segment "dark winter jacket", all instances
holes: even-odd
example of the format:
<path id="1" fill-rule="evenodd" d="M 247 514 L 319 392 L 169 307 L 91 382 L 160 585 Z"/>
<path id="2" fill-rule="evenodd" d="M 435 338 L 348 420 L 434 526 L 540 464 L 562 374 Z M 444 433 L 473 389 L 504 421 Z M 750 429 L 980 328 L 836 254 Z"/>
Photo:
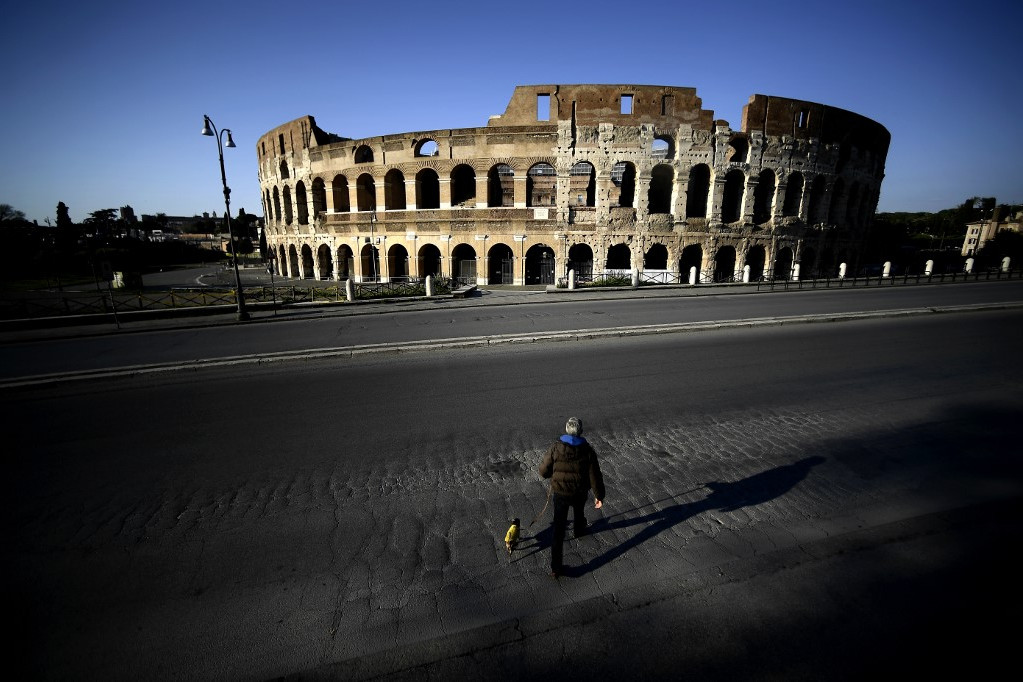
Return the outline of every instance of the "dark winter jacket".
<path id="1" fill-rule="evenodd" d="M 605 493 L 604 483 L 595 451 L 583 438 L 565 434 L 548 449 L 538 470 L 542 477 L 552 479 L 551 484 L 553 493 L 564 496 L 574 496 L 592 489 L 596 499 L 603 500 Z"/>

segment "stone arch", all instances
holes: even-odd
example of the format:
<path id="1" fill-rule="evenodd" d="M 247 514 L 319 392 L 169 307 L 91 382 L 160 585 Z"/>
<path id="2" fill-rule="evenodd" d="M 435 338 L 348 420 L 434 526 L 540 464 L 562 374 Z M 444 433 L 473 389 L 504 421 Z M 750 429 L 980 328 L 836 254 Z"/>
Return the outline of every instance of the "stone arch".
<path id="1" fill-rule="evenodd" d="M 759 225 L 763 224 L 771 220 L 773 212 L 773 207 L 775 190 L 776 178 L 775 172 L 769 169 L 763 169 L 758 177 L 758 181 L 754 190 L 753 223 Z"/>
<path id="2" fill-rule="evenodd" d="M 696 267 L 697 278 L 702 270 L 703 252 L 702 247 L 698 244 L 692 244 L 682 249 L 679 260 L 679 271 L 683 281 L 688 281 L 688 279 L 691 268 Z"/>
<path id="3" fill-rule="evenodd" d="M 582 243 L 578 243 L 571 246 L 568 252 L 568 269 L 575 270 L 576 274 L 576 279 L 580 281 L 588 281 L 592 279 L 593 264 L 594 256 L 592 249 L 588 244 Z"/>
<path id="4" fill-rule="evenodd" d="M 352 267 L 354 263 L 354 256 L 351 247 L 346 244 L 341 244 L 337 250 L 337 279 L 343 281 L 352 278 Z"/>
<path id="5" fill-rule="evenodd" d="M 658 243 L 653 243 L 645 254 L 643 266 L 644 270 L 668 270 L 668 252 L 665 245 Z"/>
<path id="6" fill-rule="evenodd" d="M 531 207 L 554 206 L 556 197 L 556 171 L 551 164 L 544 162 L 539 162 L 530 167 L 527 172 L 527 206 Z"/>
<path id="7" fill-rule="evenodd" d="M 632 264 L 631 249 L 627 244 L 621 243 L 613 245 L 608 248 L 605 264 L 605 269 L 612 270 L 632 270 Z"/>
<path id="8" fill-rule="evenodd" d="M 309 223 L 308 206 L 308 200 L 305 185 L 303 181 L 297 181 L 295 191 L 295 198 L 297 211 L 298 223 L 305 226 Z"/>
<path id="9" fill-rule="evenodd" d="M 721 218 L 723 223 L 734 223 L 740 221 L 742 210 L 743 196 L 745 188 L 745 174 L 737 169 L 732 169 L 726 174 L 722 202 Z"/>
<path id="10" fill-rule="evenodd" d="M 476 189 L 476 176 L 475 171 L 471 165 L 465 164 L 459 164 L 452 169 L 450 174 L 451 202 L 452 207 L 463 205 L 471 208 L 475 207 Z"/>
<path id="11" fill-rule="evenodd" d="M 313 276 L 314 272 L 313 252 L 311 247 L 307 244 L 303 244 L 301 248 L 301 267 L 302 278 L 309 278 Z"/>
<path id="12" fill-rule="evenodd" d="M 431 168 L 423 168 L 416 175 L 415 181 L 416 201 L 416 209 L 439 209 L 440 205 L 440 200 L 439 177 L 436 171 Z"/>
<path id="13" fill-rule="evenodd" d="M 385 210 L 405 210 L 406 206 L 405 181 L 404 175 L 400 170 L 393 168 L 388 171 L 384 178 L 384 198 Z"/>
<path id="14" fill-rule="evenodd" d="M 759 281 L 764 275 L 766 260 L 766 251 L 764 245 L 753 245 L 747 250 L 745 258 L 745 265 L 749 267 L 750 271 L 749 273 L 750 281 Z"/>
<path id="15" fill-rule="evenodd" d="M 353 159 L 355 164 L 370 163 L 374 162 L 374 154 L 372 148 L 367 145 L 359 145 L 356 149 L 353 155 Z"/>
<path id="16" fill-rule="evenodd" d="M 525 257 L 525 284 L 555 284 L 555 254 L 553 249 L 545 244 L 540 243 L 532 246 L 527 250 Z"/>
<path id="17" fill-rule="evenodd" d="M 657 164 L 651 171 L 651 177 L 648 192 L 648 214 L 666 214 L 671 213 L 671 202 L 674 180 L 674 169 L 668 164 Z"/>
<path id="18" fill-rule="evenodd" d="M 389 281 L 407 281 L 410 275 L 409 268 L 409 255 L 407 250 L 402 244 L 395 244 L 389 247 L 387 254 Z"/>
<path id="19" fill-rule="evenodd" d="M 311 193 L 312 199 L 314 220 L 326 211 L 326 196 L 325 183 L 322 178 L 317 177 L 313 180 Z"/>
<path id="20" fill-rule="evenodd" d="M 708 199 L 710 192 L 710 167 L 705 164 L 697 164 L 690 169 L 687 191 L 686 217 L 697 218 L 707 218 Z"/>
<path id="21" fill-rule="evenodd" d="M 334 212 L 351 212 L 349 188 L 347 177 L 339 174 L 334 177 L 332 184 L 332 191 Z"/>
<path id="22" fill-rule="evenodd" d="M 279 165 L 279 177 L 282 179 L 289 179 L 290 176 L 288 167 L 286 162 L 283 158 Z"/>
<path id="23" fill-rule="evenodd" d="M 292 223 L 293 219 L 292 200 L 290 187 L 285 184 L 283 191 L 284 217 L 285 223 L 289 225 Z"/>
<path id="24" fill-rule="evenodd" d="M 460 284 L 475 284 L 477 275 L 477 257 L 475 249 L 467 243 L 460 243 L 453 249 L 451 257 L 452 273 L 452 277 L 457 280 Z"/>
<path id="25" fill-rule="evenodd" d="M 782 215 L 786 217 L 794 217 L 798 216 L 803 193 L 804 181 L 803 175 L 798 172 L 793 172 L 788 176 L 783 205 Z"/>
<path id="26" fill-rule="evenodd" d="M 430 138 L 424 138 L 416 143 L 414 149 L 414 157 L 435 157 L 439 155 L 439 147 L 437 142 Z"/>
<path id="27" fill-rule="evenodd" d="M 595 172 L 594 166 L 587 161 L 581 161 L 574 164 L 570 170 L 569 188 L 570 202 L 574 205 L 591 207 L 595 206 L 596 191 Z"/>
<path id="28" fill-rule="evenodd" d="M 302 274 L 300 266 L 299 256 L 297 248 L 294 244 L 289 246 L 288 253 L 289 273 L 292 278 L 301 278 Z"/>
<path id="29" fill-rule="evenodd" d="M 714 282 L 730 282 L 734 281 L 735 274 L 736 252 L 734 247 L 730 245 L 720 246 L 715 256 Z"/>
<path id="30" fill-rule="evenodd" d="M 651 157 L 658 160 L 670 160 L 674 158 L 675 154 L 675 147 L 674 140 L 671 136 L 662 134 L 654 137 L 651 146 Z"/>
<path id="31" fill-rule="evenodd" d="M 273 205 L 275 218 L 277 222 L 280 222 L 282 218 L 282 214 L 280 194 L 277 186 L 274 186 L 273 191 Z"/>
<path id="32" fill-rule="evenodd" d="M 514 171 L 507 163 L 500 163 L 491 167 L 488 173 L 488 207 L 514 207 Z"/>
<path id="33" fill-rule="evenodd" d="M 361 277 L 363 282 L 376 282 L 380 280 L 380 273 L 379 250 L 374 243 L 365 243 L 362 248 L 360 253 L 361 265 Z"/>
<path id="34" fill-rule="evenodd" d="M 773 279 L 778 280 L 788 280 L 791 276 L 793 261 L 793 250 L 789 247 L 783 247 L 777 251 L 775 258 L 773 270 Z"/>
<path id="35" fill-rule="evenodd" d="M 636 169 L 632 162 L 621 161 L 614 164 L 612 168 L 611 175 L 612 185 L 614 186 L 616 196 L 612 196 L 611 204 L 623 207 L 633 207 L 635 202 L 635 191 Z"/>
<path id="36" fill-rule="evenodd" d="M 332 278 L 333 274 L 333 266 L 331 250 L 327 244 L 322 244 L 318 247 L 316 256 L 319 275 L 319 279 L 324 280 Z"/>
<path id="37" fill-rule="evenodd" d="M 499 242 L 489 248 L 487 260 L 488 261 L 487 280 L 489 284 L 514 284 L 514 257 L 512 248 L 506 244 Z"/>
<path id="38" fill-rule="evenodd" d="M 284 276 L 288 276 L 288 265 L 287 258 L 288 254 L 284 244 L 280 244 L 276 249 L 277 263 L 277 274 Z"/>
<path id="39" fill-rule="evenodd" d="M 357 210 L 361 212 L 375 210 L 376 208 L 376 196 L 375 181 L 372 175 L 368 173 L 363 173 L 357 179 L 356 183 L 357 205 Z"/>
<path id="40" fill-rule="evenodd" d="M 424 244 L 419 250 L 417 257 L 417 269 L 419 276 L 424 278 L 428 276 L 438 277 L 441 273 L 441 261 L 442 257 L 439 248 L 433 244 Z"/>
<path id="41" fill-rule="evenodd" d="M 747 162 L 749 150 L 749 142 L 743 135 L 733 135 L 729 141 L 729 148 L 728 161 L 731 163 L 743 163 Z"/>

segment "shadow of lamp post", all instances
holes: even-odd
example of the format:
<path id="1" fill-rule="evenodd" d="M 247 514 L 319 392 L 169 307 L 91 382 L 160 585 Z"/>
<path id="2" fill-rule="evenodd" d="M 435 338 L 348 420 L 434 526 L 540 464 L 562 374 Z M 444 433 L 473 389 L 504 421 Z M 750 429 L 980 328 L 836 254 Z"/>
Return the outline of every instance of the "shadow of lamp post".
<path id="1" fill-rule="evenodd" d="M 217 140 L 220 167 L 226 211 L 225 216 L 227 223 L 230 242 L 231 256 L 233 263 L 236 286 L 237 316 L 238 321 L 245 321 L 250 319 L 245 307 L 244 296 L 240 280 L 235 242 L 231 221 L 230 204 L 230 189 L 227 184 L 224 164 L 223 147 L 233 148 L 236 146 L 232 139 L 230 129 L 224 129 L 219 132 L 209 117 L 204 114 L 204 124 L 201 134 L 205 136 L 213 136 Z M 221 140 L 226 132 L 227 137 L 226 144 Z"/>

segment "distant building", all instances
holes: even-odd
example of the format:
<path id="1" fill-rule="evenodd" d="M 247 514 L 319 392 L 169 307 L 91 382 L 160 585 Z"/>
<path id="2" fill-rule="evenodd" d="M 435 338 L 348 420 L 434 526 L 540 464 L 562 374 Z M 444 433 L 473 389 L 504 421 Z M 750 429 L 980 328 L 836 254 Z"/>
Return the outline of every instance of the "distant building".
<path id="1" fill-rule="evenodd" d="M 133 208 L 130 206 L 124 206 L 119 209 L 120 213 L 120 217 L 123 222 L 129 224 L 137 222 L 137 218 Z"/>
<path id="2" fill-rule="evenodd" d="M 976 221 L 967 224 L 967 230 L 961 252 L 961 256 L 975 256 L 984 246 L 987 242 L 993 239 L 1000 232 L 1005 230 L 1019 232 L 1021 231 L 1021 219 L 1023 213 L 1016 213 L 1003 222 L 997 214 L 994 219 Z"/>

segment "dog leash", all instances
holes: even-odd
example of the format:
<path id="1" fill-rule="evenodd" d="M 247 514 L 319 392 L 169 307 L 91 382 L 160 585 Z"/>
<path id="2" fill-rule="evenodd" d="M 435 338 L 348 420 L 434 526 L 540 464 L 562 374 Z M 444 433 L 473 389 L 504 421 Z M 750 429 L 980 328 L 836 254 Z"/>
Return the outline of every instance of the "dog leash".
<path id="1" fill-rule="evenodd" d="M 544 506 L 534 519 L 532 520 L 527 528 L 531 527 L 545 512 L 548 506 L 552 496 L 552 491 L 553 487 L 549 485 L 546 502 Z"/>

